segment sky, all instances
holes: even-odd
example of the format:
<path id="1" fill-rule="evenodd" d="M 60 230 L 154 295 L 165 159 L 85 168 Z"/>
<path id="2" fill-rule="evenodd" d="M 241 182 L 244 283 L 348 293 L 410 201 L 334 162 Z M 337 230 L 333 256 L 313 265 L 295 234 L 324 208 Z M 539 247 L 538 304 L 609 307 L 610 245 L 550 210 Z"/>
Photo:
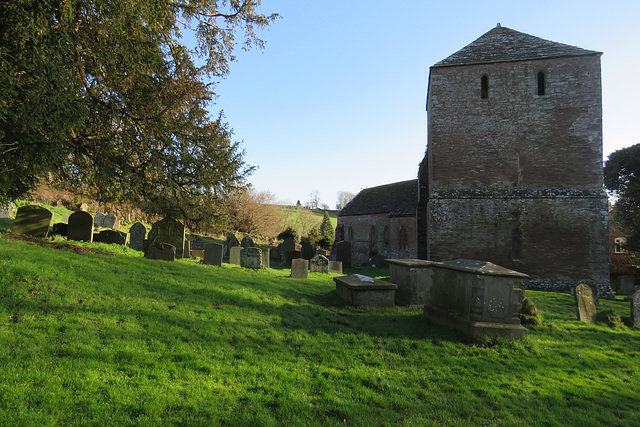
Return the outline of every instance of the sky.
<path id="1" fill-rule="evenodd" d="M 282 17 L 258 35 L 267 42 L 264 50 L 238 51 L 229 76 L 216 87 L 217 99 L 210 109 L 215 117 L 221 109 L 246 153 L 244 161 L 259 168 L 248 180 L 256 191 L 270 191 L 281 204 L 306 203 L 313 191 L 319 192 L 321 202 L 334 210 L 339 190 L 356 194 L 362 189 L 415 178 L 426 148 L 427 134 L 427 114 L 425 110 L 429 67 L 467 45 L 500 23 L 505 27 L 546 39 L 602 52 L 603 122 L 603 160 L 612 152 L 640 142 L 640 0 L 629 0 L 443 1 L 313 0 L 263 0 L 258 12 L 268 14 L 278 12 Z"/>

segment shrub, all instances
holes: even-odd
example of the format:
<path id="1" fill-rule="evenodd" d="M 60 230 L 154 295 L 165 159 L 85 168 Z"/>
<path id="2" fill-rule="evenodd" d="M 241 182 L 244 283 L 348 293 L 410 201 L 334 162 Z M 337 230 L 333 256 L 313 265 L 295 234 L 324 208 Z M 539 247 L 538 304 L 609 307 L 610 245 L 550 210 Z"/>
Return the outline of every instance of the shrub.
<path id="1" fill-rule="evenodd" d="M 608 326 L 613 328 L 623 326 L 624 324 L 620 316 L 612 310 L 604 310 L 596 313 L 596 322 L 600 323 L 604 323 Z"/>
<path id="2" fill-rule="evenodd" d="M 289 226 L 277 236 L 278 241 L 279 240 L 283 240 L 290 237 L 291 238 L 295 241 L 296 241 L 298 236 L 297 232 L 293 227 Z"/>
<path id="3" fill-rule="evenodd" d="M 543 322 L 542 316 L 539 313 L 533 302 L 529 297 L 525 297 L 522 304 L 519 315 L 520 320 L 522 325 L 541 326 Z"/>

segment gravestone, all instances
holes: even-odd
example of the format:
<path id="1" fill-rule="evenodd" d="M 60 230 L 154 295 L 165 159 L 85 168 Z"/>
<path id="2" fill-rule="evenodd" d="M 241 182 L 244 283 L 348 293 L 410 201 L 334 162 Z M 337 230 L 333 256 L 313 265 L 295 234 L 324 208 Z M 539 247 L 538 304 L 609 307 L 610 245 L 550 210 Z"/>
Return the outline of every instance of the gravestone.
<path id="1" fill-rule="evenodd" d="M 241 265 L 241 252 L 245 249 L 240 246 L 234 246 L 230 248 L 229 262 L 230 264 Z"/>
<path id="2" fill-rule="evenodd" d="M 617 293 L 619 295 L 623 295 L 628 296 L 634 294 L 635 290 L 635 277 L 627 275 L 622 275 L 624 276 L 619 277 L 619 285 Z"/>
<path id="3" fill-rule="evenodd" d="M 52 227 L 52 234 L 54 235 L 67 236 L 68 230 L 68 224 L 64 223 L 54 223 Z"/>
<path id="4" fill-rule="evenodd" d="M 389 266 L 384 257 L 380 255 L 372 255 L 370 259 L 370 260 L 372 267 L 379 267 L 385 268 L 389 267 Z"/>
<path id="5" fill-rule="evenodd" d="M 394 296 L 397 285 L 389 282 L 358 274 L 344 276 L 334 277 L 333 280 L 336 284 L 336 292 L 341 299 L 354 306 L 362 306 L 378 308 L 389 308 L 394 307 Z"/>
<path id="6" fill-rule="evenodd" d="M 581 283 L 576 286 L 575 291 L 575 298 L 577 317 L 579 321 L 586 322 L 595 322 L 596 308 L 592 289 L 588 285 Z"/>
<path id="7" fill-rule="evenodd" d="M 43 207 L 35 205 L 28 205 L 18 208 L 12 231 L 15 234 L 20 234 L 29 235 L 35 237 L 47 237 L 53 216 L 53 213 Z"/>
<path id="8" fill-rule="evenodd" d="M 344 268 L 351 268 L 351 245 L 349 241 L 342 240 L 335 244 L 336 260 L 342 262 Z"/>
<path id="9" fill-rule="evenodd" d="M 295 242 L 292 237 L 287 237 L 278 247 L 280 248 L 283 254 L 286 254 L 287 252 L 291 252 L 296 250 L 295 246 Z"/>
<path id="10" fill-rule="evenodd" d="M 129 248 L 139 251 L 144 251 L 144 242 L 146 235 L 146 229 L 144 225 L 140 222 L 136 222 L 136 223 L 132 225 L 129 231 L 130 239 Z"/>
<path id="11" fill-rule="evenodd" d="M 104 230 L 99 233 L 99 240 L 97 241 L 104 243 L 113 244 L 126 245 L 127 239 L 128 234 L 117 230 Z"/>
<path id="12" fill-rule="evenodd" d="M 334 274 L 343 274 L 342 269 L 342 262 L 329 260 L 328 265 L 328 272 Z"/>
<path id="13" fill-rule="evenodd" d="M 315 255 L 316 249 L 315 245 L 312 244 L 307 241 L 303 241 L 301 245 L 301 249 L 300 254 L 301 258 L 305 259 L 306 260 L 311 260 Z"/>
<path id="14" fill-rule="evenodd" d="M 203 240 L 199 238 L 197 238 L 191 241 L 191 249 L 192 251 L 199 250 L 205 250 L 205 245 Z"/>
<path id="15" fill-rule="evenodd" d="M 260 248 L 254 247 L 245 247 L 240 252 L 240 265 L 245 268 L 256 269 L 262 268 L 262 252 Z"/>
<path id="16" fill-rule="evenodd" d="M 284 255 L 285 261 L 285 268 L 291 268 L 292 264 L 292 260 L 301 258 L 300 257 L 300 251 L 299 251 L 293 250 L 295 251 L 290 251 L 285 253 Z"/>
<path id="17" fill-rule="evenodd" d="M 104 217 L 104 218 L 102 227 L 114 229 L 119 228 L 119 222 L 114 214 L 109 214 Z"/>
<path id="18" fill-rule="evenodd" d="M 96 213 L 94 217 L 94 227 L 104 227 L 105 215 L 104 213 Z"/>
<path id="19" fill-rule="evenodd" d="M 93 217 L 90 213 L 83 211 L 76 211 L 70 215 L 68 223 L 68 232 L 67 236 L 69 241 L 70 240 L 89 242 L 93 242 L 93 228 L 94 224 Z"/>
<path id="20" fill-rule="evenodd" d="M 327 257 L 323 255 L 315 255 L 310 261 L 310 272 L 329 273 L 328 267 L 329 261 Z"/>
<path id="21" fill-rule="evenodd" d="M 308 277 L 309 261 L 301 258 L 297 258 L 292 260 L 291 271 L 291 277 L 297 279 L 307 279 Z"/>
<path id="22" fill-rule="evenodd" d="M 158 243 L 149 245 L 145 252 L 145 258 L 149 259 L 158 260 L 163 260 L 173 262 L 175 259 L 175 253 L 176 249 L 173 245 L 165 243 Z"/>
<path id="23" fill-rule="evenodd" d="M 8 205 L 4 205 L 6 206 L 0 206 L 0 219 L 3 218 L 10 218 L 10 210 Z"/>
<path id="24" fill-rule="evenodd" d="M 633 322 L 636 327 L 640 327 L 640 291 L 636 291 L 630 298 L 631 318 Z"/>
<path id="25" fill-rule="evenodd" d="M 203 263 L 207 265 L 221 266 L 223 258 L 223 245 L 216 243 L 211 243 L 204 246 L 204 250 L 203 259 Z"/>
<path id="26" fill-rule="evenodd" d="M 264 268 L 270 268 L 270 264 L 271 248 L 262 248 L 262 264 Z"/>
<path id="27" fill-rule="evenodd" d="M 229 233 L 227 236 L 226 241 L 226 247 L 224 255 L 226 257 L 230 257 L 231 252 L 231 248 L 240 246 L 240 243 L 236 237 L 233 233 Z M 238 261 L 239 263 L 239 258 Z"/>
<path id="28" fill-rule="evenodd" d="M 175 247 L 175 258 L 179 259 L 183 258 L 183 254 L 185 235 L 185 228 L 182 223 L 169 217 L 167 217 L 153 224 L 152 229 L 149 231 L 148 236 L 149 244 L 152 245 L 156 243 L 168 243 Z"/>
<path id="29" fill-rule="evenodd" d="M 187 239 L 185 239 L 184 242 L 183 254 L 183 258 L 191 258 L 191 241 Z"/>
<path id="30" fill-rule="evenodd" d="M 254 247 L 255 246 L 254 242 L 250 236 L 245 236 L 242 240 L 240 245 L 244 248 Z"/>

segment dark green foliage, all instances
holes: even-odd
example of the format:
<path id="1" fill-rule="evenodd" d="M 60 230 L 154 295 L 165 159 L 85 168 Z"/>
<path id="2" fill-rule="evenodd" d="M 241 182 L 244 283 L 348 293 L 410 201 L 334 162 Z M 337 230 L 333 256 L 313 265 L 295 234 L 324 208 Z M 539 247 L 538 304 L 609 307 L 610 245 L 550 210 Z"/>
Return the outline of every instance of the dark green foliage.
<path id="1" fill-rule="evenodd" d="M 616 151 L 610 155 L 604 166 L 604 184 L 610 194 L 616 198 L 613 214 L 614 220 L 626 237 L 627 241 L 625 248 L 632 251 L 640 251 L 640 143 L 630 147 Z"/>
<path id="2" fill-rule="evenodd" d="M 287 238 L 292 238 L 295 242 L 297 239 L 298 235 L 296 230 L 292 227 L 287 227 L 286 229 L 279 234 L 278 233 L 277 239 L 279 240 L 283 240 Z"/>
<path id="3" fill-rule="evenodd" d="M 619 327 L 624 325 L 623 321 L 620 315 L 612 310 L 604 310 L 597 312 L 596 317 L 596 321 L 603 323 L 611 327 Z"/>
<path id="4" fill-rule="evenodd" d="M 324 237 L 319 240 L 318 241 L 317 243 L 319 247 L 325 250 L 331 250 L 332 247 L 334 242 L 333 239 L 330 239 L 326 237 Z"/>
<path id="5" fill-rule="evenodd" d="M 320 239 L 320 233 L 318 229 L 319 228 L 313 227 L 308 231 L 307 236 L 302 238 L 301 242 L 305 241 L 311 244 L 315 245 Z"/>
<path id="6" fill-rule="evenodd" d="M 326 210 L 324 213 L 322 222 L 320 228 L 320 234 L 322 238 L 329 242 L 329 246 L 332 245 L 335 238 L 335 231 L 332 225 L 329 215 Z"/>
<path id="7" fill-rule="evenodd" d="M 259 1 L 242 2 L 139 0 L 134 3 L 105 0 L 44 1 L 16 0 L 0 3 L 0 168 L 0 203 L 25 195 L 44 175 L 68 189 L 86 193 L 100 202 L 126 202 L 148 213 L 164 213 L 183 218 L 192 227 L 205 220 L 216 220 L 220 215 L 221 198 L 228 192 L 243 185 L 252 168 L 245 164 L 240 146 L 231 140 L 231 131 L 222 116 L 210 117 L 207 106 L 214 95 L 212 86 L 205 83 L 205 78 L 219 79 L 228 73 L 237 31 L 245 31 L 245 46 L 262 45 L 253 29 L 266 27 L 275 17 L 256 13 Z M 196 54 L 183 44 L 180 31 L 195 31 L 199 55 L 207 61 L 203 67 L 195 66 L 192 56 Z"/>

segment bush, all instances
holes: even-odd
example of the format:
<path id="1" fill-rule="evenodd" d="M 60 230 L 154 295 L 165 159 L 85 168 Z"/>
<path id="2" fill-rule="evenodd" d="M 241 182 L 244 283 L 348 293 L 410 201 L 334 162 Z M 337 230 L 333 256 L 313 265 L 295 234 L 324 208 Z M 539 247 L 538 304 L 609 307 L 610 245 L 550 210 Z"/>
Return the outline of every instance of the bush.
<path id="1" fill-rule="evenodd" d="M 318 246 L 325 250 L 331 250 L 333 245 L 334 241 L 333 239 L 325 236 L 318 241 Z"/>
<path id="2" fill-rule="evenodd" d="M 520 320 L 522 325 L 541 326 L 543 322 L 542 316 L 539 313 L 533 302 L 529 297 L 525 297 L 522 304 L 519 315 Z"/>
<path id="3" fill-rule="evenodd" d="M 279 240 L 284 240 L 287 238 L 291 238 L 295 241 L 296 241 L 298 236 L 297 232 L 293 227 L 289 226 L 277 236 L 278 241 Z"/>
<path id="4" fill-rule="evenodd" d="M 604 323 L 609 326 L 613 328 L 623 326 L 624 324 L 620 316 L 612 310 L 604 310 L 596 313 L 596 322 L 600 323 Z"/>

